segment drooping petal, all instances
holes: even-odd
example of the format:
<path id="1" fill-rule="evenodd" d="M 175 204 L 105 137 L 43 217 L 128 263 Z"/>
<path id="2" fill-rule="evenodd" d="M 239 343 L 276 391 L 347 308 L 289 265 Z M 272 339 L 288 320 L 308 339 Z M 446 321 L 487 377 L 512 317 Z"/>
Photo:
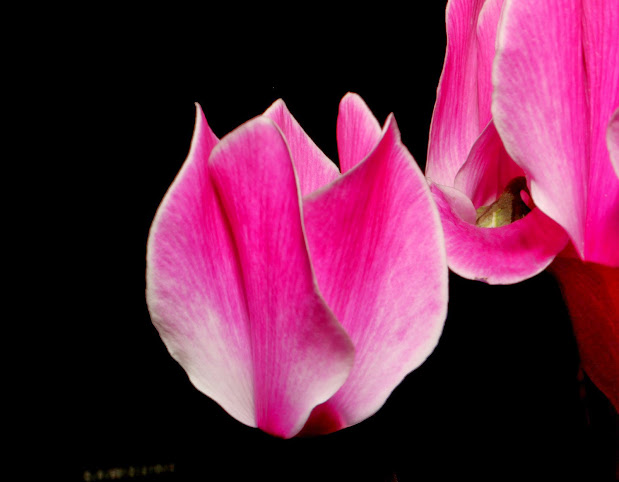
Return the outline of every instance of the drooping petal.
<path id="1" fill-rule="evenodd" d="M 526 217 L 507 225 L 494 228 L 478 227 L 462 219 L 452 207 L 457 190 L 451 188 L 447 196 L 439 185 L 433 184 L 431 188 L 441 216 L 444 231 L 448 263 L 451 270 L 464 278 L 482 281 L 492 284 L 509 284 L 519 282 L 537 274 L 545 269 L 565 246 L 568 239 L 564 230 L 556 223 L 545 215 L 538 209 L 533 209 Z M 465 205 L 468 200 L 464 194 L 460 192 L 461 199 L 459 205 Z"/>
<path id="2" fill-rule="evenodd" d="M 340 103 L 337 124 L 337 138 L 338 152 L 341 172 L 345 173 L 365 158 L 375 147 L 381 136 L 381 127 L 376 119 L 361 97 L 355 94 L 349 93 L 343 97 Z"/>
<path id="3" fill-rule="evenodd" d="M 610 159 L 613 165 L 616 176 L 619 178 L 619 107 L 614 113 L 608 126 L 607 131 L 607 137 L 606 137 L 609 154 Z"/>
<path id="4" fill-rule="evenodd" d="M 614 111 L 619 105 L 619 1 L 604 2 L 587 0 L 583 2 L 583 47 L 588 94 L 590 145 L 589 162 L 586 231 L 584 255 L 585 260 L 597 263 L 619 266 L 619 251 L 616 240 L 619 239 L 619 182 L 610 159 L 606 138 L 608 124 Z"/>
<path id="5" fill-rule="evenodd" d="M 227 226 L 227 222 L 209 176 L 207 162 L 212 149 L 219 142 L 210 129 L 200 108 L 197 104 L 196 123 L 190 151 L 185 163 L 163 199 L 150 229 L 147 250 L 147 304 L 153 322 L 170 353 L 186 371 L 193 385 L 221 405 L 231 416 L 250 426 L 256 426 L 254 400 L 253 363 L 243 281 L 234 244 Z"/>
<path id="6" fill-rule="evenodd" d="M 559 281 L 570 314 L 583 368 L 590 378 L 619 411 L 619 268 L 613 268 L 592 263 L 585 263 L 577 259 L 558 257 L 549 268 Z"/>
<path id="7" fill-rule="evenodd" d="M 235 243 L 245 291 L 246 308 L 248 313 L 254 375 L 257 426 L 267 432 L 283 437 L 295 436 L 304 425 L 312 409 L 329 398 L 344 382 L 351 368 L 354 350 L 348 337 L 319 293 L 308 254 L 303 226 L 298 186 L 288 146 L 278 127 L 270 119 L 260 116 L 248 122 L 224 138 L 215 148 L 210 157 L 209 168 Z"/>
<path id="8" fill-rule="evenodd" d="M 403 378 L 425 360 L 437 344 L 445 320 L 447 297 L 447 270 L 440 221 L 426 182 L 414 159 L 401 143 L 395 120 L 390 115 L 379 143 L 368 157 L 327 188 L 304 200 L 305 223 L 311 255 L 321 292 L 353 341 L 356 351 L 355 365 L 345 384 L 328 402 L 318 407 L 310 419 L 307 429 L 311 432 L 315 423 L 323 431 L 329 431 L 359 422 L 376 412 Z"/>
<path id="9" fill-rule="evenodd" d="M 513 179 L 520 176 L 524 176 L 522 169 L 514 163 L 507 153 L 492 121 L 491 120 L 486 128 L 479 137 L 470 152 L 466 162 L 459 171 L 455 180 L 455 188 L 466 194 L 476 208 L 490 204 L 495 201 L 502 192 L 507 184 Z"/>
<path id="10" fill-rule="evenodd" d="M 478 97 L 479 125 L 480 130 L 485 127 L 491 118 L 492 80 L 491 81 L 492 69 L 495 53 L 496 34 L 500 17 L 503 0 L 486 0 L 479 14 L 477 25 L 477 41 L 478 47 L 477 54 L 478 60 L 477 75 Z"/>
<path id="11" fill-rule="evenodd" d="M 443 69 L 437 91 L 437 96 L 431 124 L 426 169 L 426 175 L 432 181 L 443 185 L 452 186 L 457 172 L 466 159 L 470 148 L 481 131 L 478 107 L 477 65 L 478 61 L 477 44 L 477 18 L 484 2 L 483 0 L 449 0 L 446 11 L 447 47 Z"/>
<path id="12" fill-rule="evenodd" d="M 298 178 L 302 196 L 306 195 L 336 179 L 340 174 L 336 166 L 316 145 L 291 114 L 283 100 L 279 99 L 268 108 L 263 115 L 276 123 L 283 133 L 285 138 L 288 143 Z"/>
<path id="13" fill-rule="evenodd" d="M 581 0 L 505 0 L 497 40 L 497 50 L 493 72 L 494 87 L 492 109 L 494 122 L 507 151 L 515 162 L 524 170 L 530 183 L 531 196 L 538 208 L 566 229 L 579 253 L 584 255 L 589 134 L 586 109 L 584 60 L 582 55 Z"/>

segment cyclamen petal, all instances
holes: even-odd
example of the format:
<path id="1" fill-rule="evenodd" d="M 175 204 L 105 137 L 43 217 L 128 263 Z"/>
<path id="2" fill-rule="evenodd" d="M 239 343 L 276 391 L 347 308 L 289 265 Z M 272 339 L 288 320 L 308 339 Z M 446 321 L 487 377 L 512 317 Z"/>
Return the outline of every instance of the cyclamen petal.
<path id="1" fill-rule="evenodd" d="M 432 182 L 448 186 L 452 186 L 456 174 L 466 159 L 471 146 L 481 130 L 479 112 L 477 76 L 478 66 L 477 35 L 476 26 L 478 17 L 483 5 L 484 0 L 449 0 L 446 11 L 447 45 L 443 69 L 437 90 L 437 96 L 431 124 L 427 158 L 426 175 Z"/>
<path id="2" fill-rule="evenodd" d="M 345 175 L 331 179 L 337 170 L 326 165 L 327 160 L 279 100 L 262 116 L 250 120 L 219 141 L 213 136 L 199 107 L 191 152 L 158 210 L 149 235 L 147 259 L 147 301 L 152 320 L 173 357 L 182 365 L 195 386 L 243 423 L 283 438 L 295 436 L 306 426 L 314 433 L 325 433 L 356 423 L 374 413 L 404 376 L 422 362 L 434 348 L 444 323 L 447 299 L 447 274 L 441 229 L 435 205 L 419 169 L 401 144 L 393 119 L 377 138 L 374 118 L 360 98 L 351 94 L 343 100 L 338 121 L 338 142 L 350 168 Z M 327 424 L 314 423 L 321 410 L 326 414 Z M 356 248 L 350 244 L 353 239 L 363 244 Z M 345 280 L 357 280 L 346 287 Z"/>
<path id="3" fill-rule="evenodd" d="M 616 61 L 619 50 L 619 4 L 615 2 L 582 2 L 575 0 L 528 0 L 516 1 L 506 0 L 501 24 L 494 70 L 494 91 L 493 114 L 496 126 L 508 152 L 527 174 L 534 203 L 567 230 L 576 249 L 582 259 L 599 263 L 617 265 L 619 258 L 617 251 L 607 240 L 619 237 L 619 181 L 613 173 L 604 136 L 610 116 L 619 103 L 619 67 Z"/>
<path id="4" fill-rule="evenodd" d="M 197 105 L 196 124 L 190 152 L 182 168 L 167 193 L 158 210 L 150 230 L 147 249 L 147 303 L 152 321 L 171 354 L 185 370 L 193 384 L 201 391 L 221 405 L 230 415 L 250 426 L 256 426 L 252 353 L 242 275 L 234 242 L 227 226 L 227 219 L 221 207 L 209 175 L 207 164 L 211 151 L 218 141 L 210 129 L 201 109 Z"/>
<path id="5" fill-rule="evenodd" d="M 492 67 L 495 54 L 496 34 L 503 4 L 503 0 L 485 0 L 477 21 L 477 89 L 479 120 L 479 130 L 481 131 L 488 123 L 491 119 L 492 81 Z"/>
<path id="6" fill-rule="evenodd" d="M 401 380 L 425 360 L 437 344 L 446 316 L 447 290 L 447 267 L 443 249 L 443 237 L 440 220 L 424 177 L 411 155 L 401 143 L 395 120 L 390 116 L 378 143 L 365 159 L 327 188 L 307 198 L 304 203 L 304 216 L 310 250 L 319 285 L 327 301 L 353 341 L 356 351 L 354 366 L 350 376 L 340 390 L 310 418 L 308 431 L 312 431 L 311 423 L 334 429 L 360 422 L 378 410 Z M 363 111 L 358 109 L 359 116 L 365 118 Z"/>
<path id="7" fill-rule="evenodd" d="M 619 28 L 619 1 L 603 2 L 589 0 L 583 2 L 582 26 L 583 32 L 583 48 L 586 65 L 586 72 L 588 95 L 590 140 L 589 150 L 587 204 L 584 259 L 590 262 L 619 267 L 619 252 L 616 241 L 619 237 L 619 178 L 613 175 L 615 171 L 610 158 L 606 138 L 608 124 L 615 110 L 619 107 Z"/>
<path id="8" fill-rule="evenodd" d="M 376 146 L 381 136 L 381 128 L 378 122 L 362 99 L 358 95 L 346 94 L 340 104 L 337 125 L 337 141 L 341 173 L 345 173 L 365 158 Z"/>
<path id="9" fill-rule="evenodd" d="M 568 239 L 563 229 L 551 219 L 546 216 L 538 209 L 534 209 L 524 218 L 505 226 L 493 228 L 478 227 L 468 219 L 464 220 L 453 207 L 455 197 L 460 196 L 459 204 L 464 205 L 469 198 L 455 189 L 450 189 L 447 196 L 444 188 L 433 184 L 431 187 L 442 219 L 449 267 L 460 276 L 493 284 L 511 284 L 533 276 L 544 270 L 553 260 L 557 253 L 565 247 Z"/>
<path id="10" fill-rule="evenodd" d="M 307 250 L 300 209 L 300 195 L 292 162 L 285 139 L 274 123 L 265 117 L 258 117 L 248 122 L 224 138 L 214 150 L 209 160 L 209 169 L 222 203 L 237 250 L 245 290 L 254 374 L 257 426 L 265 431 L 283 437 L 295 436 L 305 423 L 313 407 L 329 398 L 343 384 L 349 373 L 354 351 L 349 339 L 318 291 Z"/>

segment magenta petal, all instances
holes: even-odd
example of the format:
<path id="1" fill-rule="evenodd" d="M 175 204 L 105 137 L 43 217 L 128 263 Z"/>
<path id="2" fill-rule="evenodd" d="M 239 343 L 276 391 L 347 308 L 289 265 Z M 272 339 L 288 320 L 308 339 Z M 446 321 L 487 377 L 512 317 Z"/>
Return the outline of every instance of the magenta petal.
<path id="1" fill-rule="evenodd" d="M 289 437 L 296 435 L 305 423 L 313 408 L 333 395 L 344 382 L 351 368 L 354 351 L 349 338 L 319 294 L 306 246 L 297 180 L 287 144 L 280 130 L 272 120 L 261 116 L 248 122 L 224 138 L 211 153 L 209 168 L 228 221 L 235 244 L 243 281 L 251 342 L 255 387 L 256 418 L 258 427 L 276 436 Z"/>
<path id="2" fill-rule="evenodd" d="M 325 298 L 353 341 L 356 351 L 354 368 L 343 387 L 325 404 L 318 408 L 310 421 L 331 429 L 354 424 L 368 417 L 378 410 L 402 379 L 425 360 L 437 344 L 445 320 L 447 297 L 447 271 L 440 220 L 425 180 L 415 161 L 402 144 L 395 120 L 390 116 L 380 141 L 368 157 L 328 187 L 304 200 L 304 214 L 309 246 L 319 286 Z"/>
<path id="3" fill-rule="evenodd" d="M 467 160 L 458 173 L 455 180 L 455 188 L 464 193 L 472 202 L 475 208 L 491 204 L 497 199 L 510 181 L 516 177 L 524 176 L 522 169 L 514 163 L 507 153 L 493 123 L 491 121 L 472 147 Z"/>
<path id="4" fill-rule="evenodd" d="M 275 102 L 263 115 L 273 120 L 282 131 L 289 146 L 292 158 L 299 181 L 302 196 L 306 195 L 336 179 L 340 174 L 336 166 L 316 145 L 291 114 L 284 102 L 280 99 Z"/>
<path id="5" fill-rule="evenodd" d="M 480 129 L 490 121 L 491 117 L 491 110 L 492 88 L 491 74 L 495 53 L 496 34 L 503 3 L 503 0 L 485 0 L 477 21 L 477 42 L 478 46 L 477 55 L 478 66 L 477 67 L 477 78 L 479 123 Z"/>
<path id="6" fill-rule="evenodd" d="M 455 176 L 467 157 L 469 150 L 485 124 L 480 126 L 477 77 L 478 70 L 477 33 L 477 18 L 484 2 L 483 0 L 452 0 L 448 3 L 446 12 L 447 46 L 443 69 L 437 91 L 437 96 L 431 124 L 427 159 L 426 174 L 431 181 L 448 186 L 453 186 Z"/>
<path id="7" fill-rule="evenodd" d="M 365 158 L 377 144 L 381 136 L 381 127 L 376 119 L 361 97 L 355 94 L 349 93 L 340 102 L 337 124 L 337 134 L 338 152 L 341 172 L 345 173 Z"/>
<path id="8" fill-rule="evenodd" d="M 584 1 L 582 17 L 583 43 L 589 100 L 591 139 L 591 167 L 593 171 L 590 175 L 593 179 L 589 182 L 605 177 L 608 157 L 606 141 L 606 133 L 609 121 L 619 106 L 619 43 L 619 2 L 614 1 L 608 2 Z"/>
<path id="9" fill-rule="evenodd" d="M 195 128 L 190 152 L 183 166 L 160 205 L 150 230 L 147 249 L 146 297 L 151 318 L 161 337 L 171 354 L 185 370 L 193 384 L 201 391 L 221 405 L 231 416 L 248 425 L 255 426 L 253 363 L 243 282 L 233 241 L 208 173 L 207 162 L 212 149 L 219 142 L 210 129 L 198 104 Z"/>
<path id="10" fill-rule="evenodd" d="M 494 88 L 492 110 L 495 125 L 510 156 L 526 172 L 530 185 L 531 195 L 537 206 L 566 230 L 579 253 L 584 255 L 585 245 L 586 202 L 589 132 L 587 121 L 587 104 L 585 96 L 585 65 L 582 46 L 582 13 L 580 0 L 556 0 L 552 1 L 526 0 L 505 0 L 497 42 L 497 51 L 493 73 Z"/>
<path id="11" fill-rule="evenodd" d="M 608 126 L 606 140 L 610 159 L 617 177 L 619 178 L 619 108 L 614 113 Z"/>
<path id="12" fill-rule="evenodd" d="M 538 209 L 534 209 L 522 219 L 505 226 L 493 228 L 478 227 L 463 220 L 451 207 L 456 190 L 449 190 L 449 199 L 439 185 L 432 185 L 431 189 L 437 204 L 443 224 L 448 261 L 450 269 L 460 276 L 493 284 L 509 284 L 519 282 L 543 271 L 566 245 L 568 240 L 566 233 L 559 225 L 545 215 Z"/>
<path id="13" fill-rule="evenodd" d="M 619 266 L 619 251 L 616 240 L 619 239 L 619 182 L 609 156 L 606 136 L 609 121 L 619 104 L 619 2 L 583 1 L 582 25 L 583 33 L 583 50 L 585 59 L 589 113 L 588 124 L 590 136 L 587 201 L 586 231 L 584 257 L 588 261 Z"/>

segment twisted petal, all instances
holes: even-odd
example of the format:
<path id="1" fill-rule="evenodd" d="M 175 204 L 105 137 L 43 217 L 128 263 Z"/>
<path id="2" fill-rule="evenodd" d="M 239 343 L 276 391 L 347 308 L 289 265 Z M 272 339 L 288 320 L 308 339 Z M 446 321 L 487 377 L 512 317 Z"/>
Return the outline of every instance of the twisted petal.
<path id="1" fill-rule="evenodd" d="M 536 208 L 522 219 L 505 226 L 493 228 L 478 227 L 468 221 L 475 216 L 473 205 L 464 194 L 454 189 L 433 184 L 431 188 L 442 219 L 449 267 L 460 276 L 493 284 L 507 284 L 519 282 L 544 270 L 567 243 L 566 233 L 561 227 Z"/>
<path id="2" fill-rule="evenodd" d="M 329 431 L 356 423 L 370 416 L 381 407 L 391 392 L 407 374 L 422 363 L 437 344 L 445 320 L 447 297 L 447 271 L 440 221 L 426 182 L 415 161 L 401 143 L 395 120 L 390 116 L 379 142 L 367 157 L 330 186 L 307 198 L 304 203 L 304 214 L 310 251 L 321 292 L 353 341 L 356 350 L 355 365 L 345 384 L 327 403 L 317 408 L 308 424 L 307 430 Z M 367 114 L 356 104 L 357 115 L 367 120 Z M 358 102 L 349 97 L 345 102 Z"/>
<path id="3" fill-rule="evenodd" d="M 452 0 L 448 3 L 446 12 L 447 46 L 443 68 L 437 91 L 437 96 L 431 125 L 427 159 L 426 174 L 432 181 L 443 185 L 452 186 L 457 172 L 465 161 L 470 149 L 481 130 L 479 115 L 477 75 L 478 71 L 477 32 L 477 19 L 484 2 L 483 0 Z"/>
<path id="4" fill-rule="evenodd" d="M 619 410 L 619 269 L 559 256 L 551 266 L 550 270 L 557 277 L 570 313 L 583 367 L 590 378 L 614 405 Z"/>
<path id="5" fill-rule="evenodd" d="M 336 179 L 340 174 L 335 164 L 322 152 L 305 132 L 289 111 L 283 100 L 279 99 L 269 108 L 265 111 L 264 116 L 273 120 L 282 131 L 288 144 L 298 178 L 302 196 L 306 195 Z"/>

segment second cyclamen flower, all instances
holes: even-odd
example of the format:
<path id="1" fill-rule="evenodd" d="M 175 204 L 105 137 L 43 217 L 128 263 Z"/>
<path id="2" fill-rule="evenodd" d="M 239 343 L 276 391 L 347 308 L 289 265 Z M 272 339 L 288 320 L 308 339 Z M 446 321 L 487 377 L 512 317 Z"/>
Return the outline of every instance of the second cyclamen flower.
<path id="1" fill-rule="evenodd" d="M 285 438 L 302 433 L 327 433 L 359 422 L 377 412 L 395 387 L 433 351 L 441 333 L 447 310 L 447 269 L 439 216 L 423 174 L 402 143 L 393 115 L 382 129 L 360 97 L 350 94 L 342 100 L 336 129 L 341 171 L 313 144 L 281 100 L 219 141 L 211 131 L 199 107 L 190 154 L 160 206 L 149 234 L 147 262 L 147 301 L 152 320 L 173 357 L 184 367 L 194 385 L 241 422 Z"/>

